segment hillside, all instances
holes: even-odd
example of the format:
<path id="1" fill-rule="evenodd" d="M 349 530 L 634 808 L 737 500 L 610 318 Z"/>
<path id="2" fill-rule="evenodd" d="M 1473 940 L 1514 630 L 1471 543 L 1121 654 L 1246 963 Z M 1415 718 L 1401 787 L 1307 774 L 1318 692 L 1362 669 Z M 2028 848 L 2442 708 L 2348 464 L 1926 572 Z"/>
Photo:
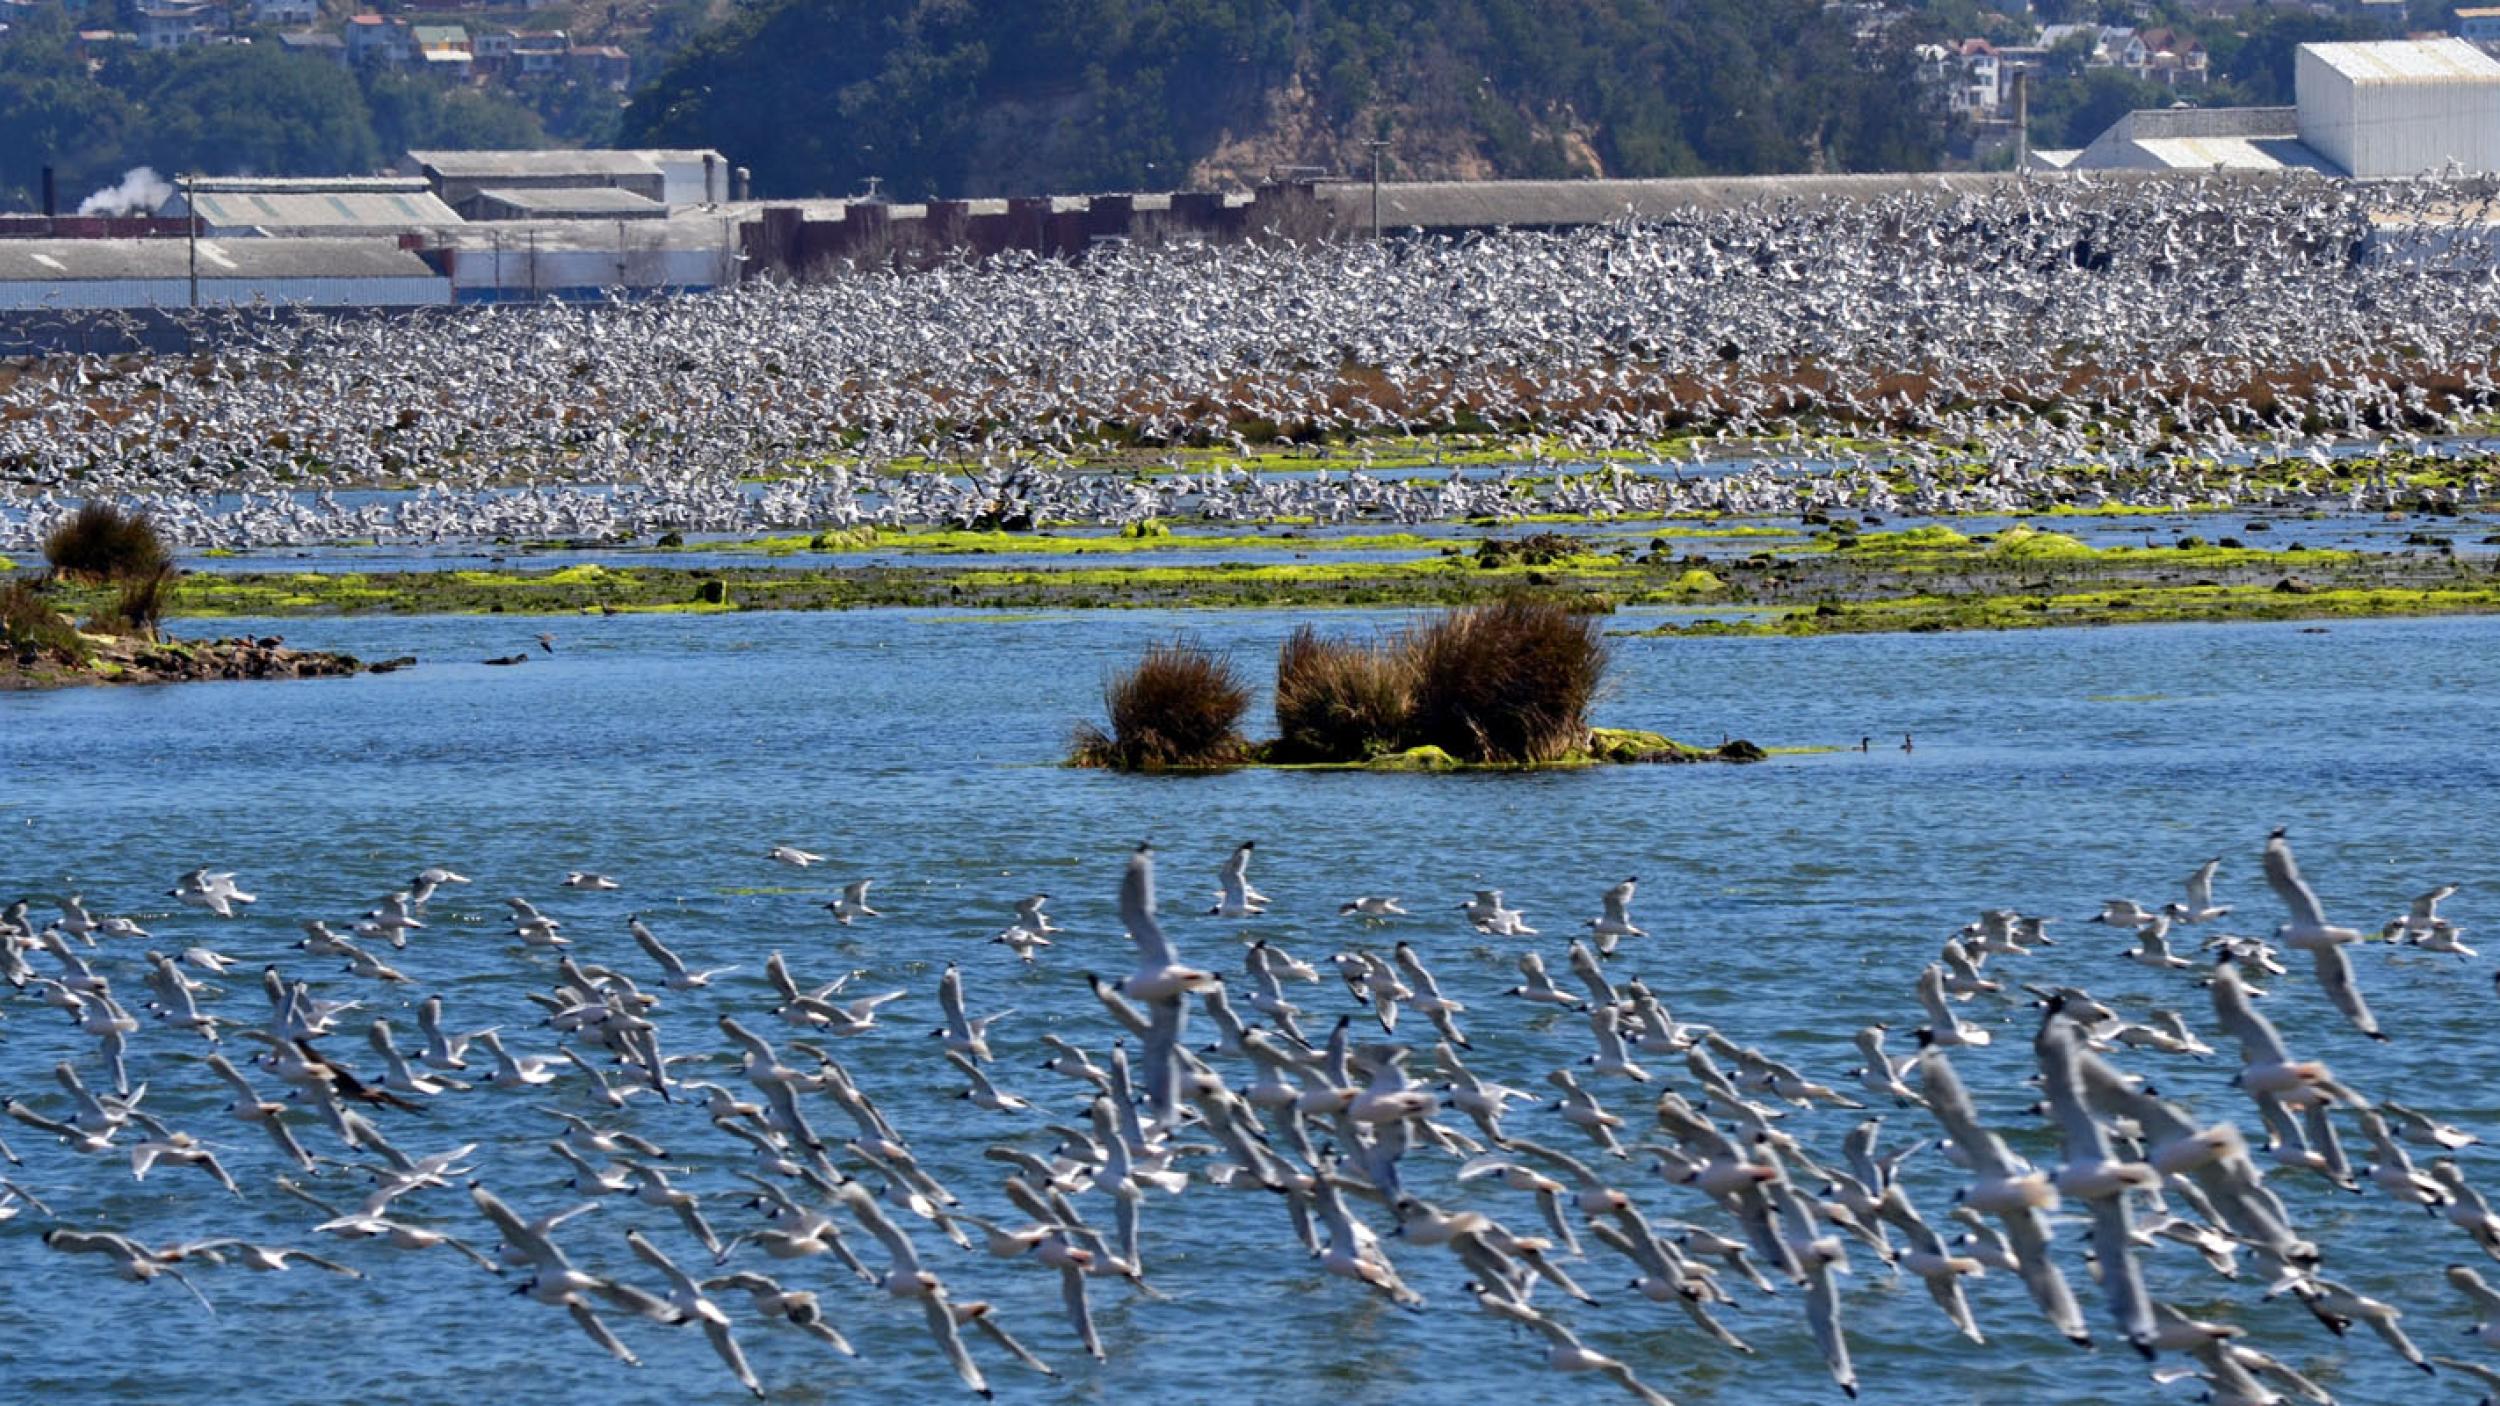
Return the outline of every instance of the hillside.
<path id="1" fill-rule="evenodd" d="M 1916 168 L 1932 165 L 1943 140 L 1942 116 L 1922 107 L 1904 36 L 1860 47 L 1844 13 L 1808 0 L 1034 0 L 999 6 L 944 0 L 762 0 L 698 35 L 633 101 L 622 123 L 627 142 L 720 147 L 753 169 L 759 194 L 853 191 L 872 174 L 902 197 L 1239 184 L 1282 164 L 1368 170 L 1367 138 L 1388 137 L 1388 169 L 1400 178 L 1659 175 Z"/>

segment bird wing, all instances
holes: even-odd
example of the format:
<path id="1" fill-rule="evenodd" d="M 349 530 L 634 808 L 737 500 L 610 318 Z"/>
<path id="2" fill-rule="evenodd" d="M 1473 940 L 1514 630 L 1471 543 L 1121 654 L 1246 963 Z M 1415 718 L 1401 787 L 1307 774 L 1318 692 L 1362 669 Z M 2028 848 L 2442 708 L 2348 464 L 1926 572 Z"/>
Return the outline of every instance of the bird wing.
<path id="1" fill-rule="evenodd" d="M 1921 1052 L 1919 1064 L 1923 1090 L 1928 1098 L 1931 1111 L 1978 1171 L 1995 1176 L 2011 1175 L 2015 1171 L 2013 1159 L 2001 1139 L 1981 1125 L 1969 1095 L 1943 1053 L 1932 1049 Z"/>
<path id="2" fill-rule="evenodd" d="M 2071 1022 L 2059 1016 L 2045 1023 L 2037 1043 L 2045 1096 L 2060 1127 L 2063 1156 L 2070 1163 L 2106 1161 L 2110 1154 L 2108 1136 L 2087 1106 L 2077 1062 L 2077 1054 Z"/>
<path id="3" fill-rule="evenodd" d="M 2090 1335 L 2081 1310 L 2065 1278 L 2049 1255 L 2049 1233 L 2044 1215 L 2035 1208 L 2025 1208 L 2002 1217 L 2009 1245 L 2016 1257 L 2020 1276 L 2042 1312 L 2061 1334 L 2080 1344 L 2089 1342 Z"/>
<path id="4" fill-rule="evenodd" d="M 2134 1251 L 2132 1223 L 2127 1194 L 2122 1193 L 2089 1202 L 2092 1242 L 2100 1266 L 2101 1282 L 2111 1315 L 2121 1333 L 2140 1350 L 2149 1353 L 2154 1331 L 2151 1305 L 2141 1266 Z"/>
<path id="5" fill-rule="evenodd" d="M 2340 944 L 2316 948 L 2313 952 L 2317 977 L 2327 996 L 2355 1028 L 2374 1039 L 2385 1039 L 2358 986 L 2354 970 L 2346 952 Z"/>
<path id="6" fill-rule="evenodd" d="M 569 1263 L 561 1250 L 549 1239 L 520 1218 L 509 1206 L 484 1187 L 474 1185 L 470 1188 L 473 1201 L 508 1243 L 542 1268 L 569 1268 Z"/>
<path id="7" fill-rule="evenodd" d="M 2295 923 L 2313 927 L 2326 926 L 2326 920 L 2320 902 L 2304 878 L 2281 831 L 2277 831 L 2269 838 L 2264 855 L 2264 869 L 2268 885 L 2290 912 Z"/>
<path id="8" fill-rule="evenodd" d="M 1855 1380 L 1847 1343 L 1840 1321 L 1840 1306 L 1833 1266 L 1817 1257 L 1806 1266 L 1808 1277 L 1806 1303 L 1809 1326 L 1833 1378 L 1853 1397 L 1856 1393 Z"/>
<path id="9" fill-rule="evenodd" d="M 1091 1316 L 1084 1271 L 1078 1265 L 1071 1263 L 1061 1267 L 1061 1301 L 1070 1323 L 1087 1353 L 1099 1361 L 1105 1357 Z"/>
<path id="10" fill-rule="evenodd" d="M 2255 1010 L 2236 967 L 2226 962 L 2218 966 L 2209 988 L 2218 1019 L 2225 1029 L 2242 1043 L 2244 1057 L 2250 1062 L 2286 1063 L 2290 1058 L 2287 1047 L 2271 1021 Z"/>
<path id="11" fill-rule="evenodd" d="M 943 1293 L 932 1292 L 923 1298 L 924 1312 L 930 1332 L 959 1376 L 970 1389 L 986 1397 L 991 1392 L 980 1370 L 962 1341 L 949 1304 Z"/>
<path id="12" fill-rule="evenodd" d="M 1131 858 L 1124 873 L 1118 903 L 1121 919 L 1142 960 L 1150 964 L 1171 965 L 1177 962 L 1176 951 L 1155 917 L 1156 903 L 1152 852 L 1142 847 Z"/>
<path id="13" fill-rule="evenodd" d="M 886 1214 L 866 1190 L 853 1183 L 845 1185 L 845 1199 L 859 1221 L 886 1249 L 897 1272 L 915 1274 L 921 1272 L 921 1264 L 915 1243 Z"/>
<path id="14" fill-rule="evenodd" d="M 629 919 L 629 929 L 635 941 L 670 976 L 681 976 L 685 970 L 682 960 L 672 951 L 664 946 L 639 918 Z"/>

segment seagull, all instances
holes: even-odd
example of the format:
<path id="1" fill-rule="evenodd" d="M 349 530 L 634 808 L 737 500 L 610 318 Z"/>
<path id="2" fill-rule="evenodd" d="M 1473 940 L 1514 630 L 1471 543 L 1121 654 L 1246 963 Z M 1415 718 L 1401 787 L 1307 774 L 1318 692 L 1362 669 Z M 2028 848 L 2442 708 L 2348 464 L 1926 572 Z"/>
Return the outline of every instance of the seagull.
<path id="1" fill-rule="evenodd" d="M 1218 903 L 1208 911 L 1212 915 L 1236 919 L 1262 915 L 1270 901 L 1251 886 L 1248 879 L 1248 869 L 1255 847 L 1255 841 L 1243 841 L 1232 853 L 1219 872 L 1221 887 Z"/>
<path id="2" fill-rule="evenodd" d="M 866 895 L 872 881 L 864 878 L 847 885 L 836 899 L 821 906 L 833 913 L 838 923 L 848 926 L 855 917 L 874 917 L 882 915 L 868 904 Z"/>
<path id="3" fill-rule="evenodd" d="M 1340 906 L 1339 911 L 1340 916 L 1358 916 L 1368 921 L 1385 919 L 1394 916 L 1406 916 L 1407 912 L 1396 898 L 1367 895 L 1362 895 Z"/>
<path id="4" fill-rule="evenodd" d="M 212 874 L 204 866 L 183 876 L 168 894 L 185 905 L 204 908 L 222 918 L 232 918 L 235 904 L 247 905 L 257 901 L 256 896 L 240 891 L 235 883 L 236 875 L 232 873 Z"/>
<path id="5" fill-rule="evenodd" d="M 729 1317 L 682 1268 L 635 1230 L 626 1231 L 627 1245 L 639 1259 L 660 1271 L 669 1284 L 668 1305 L 675 1310 L 677 1322 L 697 1322 L 718 1357 L 750 1394 L 760 1399 L 766 1394 L 734 1336 Z"/>
<path id="6" fill-rule="evenodd" d="M 2357 1030 L 2375 1040 L 2386 1040 L 2358 987 L 2345 946 L 2363 939 L 2359 931 L 2329 925 L 2316 895 L 2303 878 L 2285 839 L 2285 831 L 2277 828 L 2267 842 L 2264 861 L 2267 882 L 2292 915 L 2276 932 L 2276 940 L 2291 948 L 2312 953 L 2318 978 L 2330 999 Z"/>
<path id="7" fill-rule="evenodd" d="M 616 880 L 603 874 L 578 870 L 567 872 L 560 885 L 566 889 L 589 891 L 612 891 L 621 887 Z"/>
<path id="8" fill-rule="evenodd" d="M 690 991 L 708 986 L 713 978 L 739 970 L 735 965 L 698 971 L 690 970 L 677 954 L 662 944 L 643 921 L 638 916 L 628 918 L 629 931 L 638 946 L 663 969 L 665 988 L 674 991 Z"/>
<path id="9" fill-rule="evenodd" d="M 2164 913 L 2180 924 L 2196 925 L 2219 919 L 2234 910 L 2229 906 L 2216 906 L 2213 902 L 2213 884 L 2222 862 L 2220 856 L 2207 861 L 2185 880 L 2186 903 L 2165 905 Z"/>
<path id="10" fill-rule="evenodd" d="M 767 852 L 766 857 L 772 861 L 799 868 L 805 868 L 825 861 L 823 855 L 808 852 L 792 846 L 776 844 Z"/>
<path id="11" fill-rule="evenodd" d="M 1505 908 L 1503 892 L 1499 890 L 1478 890 L 1469 901 L 1458 905 L 1478 932 L 1492 936 L 1535 936 L 1537 931 L 1525 925 L 1523 910 Z"/>
<path id="12" fill-rule="evenodd" d="M 1601 955 L 1612 956 L 1620 939 L 1626 936 L 1647 936 L 1645 932 L 1632 923 L 1629 910 L 1638 882 L 1636 877 L 1627 879 L 1607 890 L 1603 896 L 1603 914 L 1584 923 L 1593 931 Z"/>

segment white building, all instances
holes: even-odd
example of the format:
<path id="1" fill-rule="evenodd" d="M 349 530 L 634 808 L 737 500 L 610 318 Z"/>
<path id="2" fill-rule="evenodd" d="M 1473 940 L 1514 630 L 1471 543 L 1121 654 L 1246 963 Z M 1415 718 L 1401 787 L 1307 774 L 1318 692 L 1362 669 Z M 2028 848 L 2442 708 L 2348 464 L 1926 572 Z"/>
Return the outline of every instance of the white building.
<path id="1" fill-rule="evenodd" d="M 321 15 L 317 0 L 250 0 L 250 9 L 254 23 L 292 28 L 308 27 L 317 23 Z"/>
<path id="2" fill-rule="evenodd" d="M 2068 169 L 2211 170 L 2309 170 L 2364 179 L 2412 176 L 2450 166 L 2467 172 L 2500 173 L 2500 62 L 2460 38 L 2300 45 L 2296 55 L 2294 108 L 2175 108 L 2137 111 L 2125 115 L 2073 159 Z"/>
<path id="3" fill-rule="evenodd" d="M 2435 40 L 2301 45 L 2296 53 L 2295 86 L 2303 141 L 2348 174 L 2362 178 L 2411 176 L 2453 165 L 2467 172 L 2500 173 L 2500 62 L 2461 38 Z"/>
<path id="4" fill-rule="evenodd" d="M 277 306 L 351 308 L 442 306 L 452 302 L 451 278 L 393 240 L 275 239 L 199 240 L 194 261 L 190 241 L 177 239 L 0 240 L 0 312 L 61 312 L 98 309 L 175 310 L 195 306 Z"/>

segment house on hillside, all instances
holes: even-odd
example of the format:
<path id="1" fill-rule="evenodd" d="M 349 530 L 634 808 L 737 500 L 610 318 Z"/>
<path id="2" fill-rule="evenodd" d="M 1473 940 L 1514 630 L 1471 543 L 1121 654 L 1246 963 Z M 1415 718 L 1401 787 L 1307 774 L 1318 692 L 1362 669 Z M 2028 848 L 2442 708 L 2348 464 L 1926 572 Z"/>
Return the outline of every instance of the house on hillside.
<path id="1" fill-rule="evenodd" d="M 339 66 L 346 66 L 348 62 L 343 38 L 335 33 L 313 30 L 299 30 L 280 33 L 278 42 L 287 53 L 322 59 Z"/>
<path id="2" fill-rule="evenodd" d="M 309 28 L 319 22 L 320 12 L 317 0 L 250 0 L 250 14 L 253 23 L 293 29 Z"/>
<path id="3" fill-rule="evenodd" d="M 2201 87 L 2208 81 L 2208 52 L 2200 39 L 2167 27 L 2142 30 L 2137 37 L 2148 53 L 2143 76 L 2172 87 Z"/>
<path id="4" fill-rule="evenodd" d="M 349 17 L 343 32 L 345 52 L 351 64 L 358 67 L 402 67 L 413 59 L 415 53 L 406 23 L 396 17 L 365 13 Z"/>
<path id="5" fill-rule="evenodd" d="M 622 93 L 631 86 L 632 64 L 630 55 L 620 47 L 610 45 L 574 46 L 567 54 L 568 65 L 579 80 Z"/>
<path id="6" fill-rule="evenodd" d="M 136 34 L 138 46 L 147 52 L 169 52 L 205 44 L 212 32 L 220 26 L 221 17 L 205 3 L 152 3 L 142 5 L 137 12 Z"/>

